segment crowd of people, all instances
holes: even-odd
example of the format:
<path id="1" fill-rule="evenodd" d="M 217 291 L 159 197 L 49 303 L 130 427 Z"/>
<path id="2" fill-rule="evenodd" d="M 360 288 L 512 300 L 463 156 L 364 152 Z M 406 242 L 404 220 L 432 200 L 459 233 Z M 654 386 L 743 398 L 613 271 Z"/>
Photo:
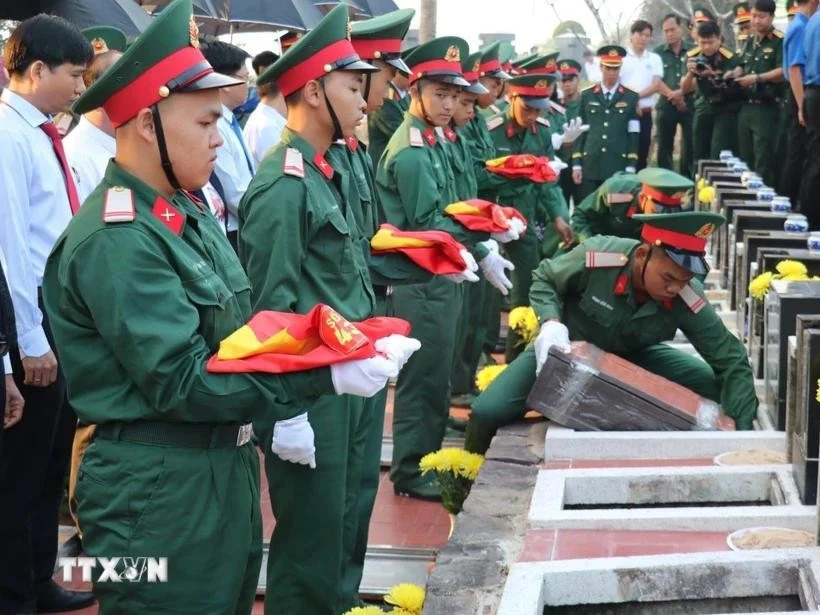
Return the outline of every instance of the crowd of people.
<path id="1" fill-rule="evenodd" d="M 524 415 L 526 397 L 553 349 L 568 350 L 571 341 L 586 340 L 716 401 L 741 429 L 752 429 L 758 405 L 746 352 L 704 297 L 706 242 L 724 218 L 692 208 L 693 163 L 731 148 L 799 207 L 817 229 L 820 212 L 811 198 L 820 176 L 820 129 L 817 0 L 789 0 L 796 15 L 785 36 L 773 27 L 775 0 L 738 4 L 735 22 L 751 26 L 737 51 L 727 50 L 716 18 L 697 7 L 691 29 L 675 14 L 661 20 L 664 44 L 650 52 L 654 25 L 640 19 L 632 25 L 628 47 L 605 45 L 583 63 L 550 52 L 516 59 L 500 42 L 472 52 L 463 39 L 446 35 L 402 51 L 414 11 L 406 9 L 351 24 L 346 6 L 333 8 L 311 32 L 283 37 L 283 54 L 267 51 L 253 57 L 229 42 L 200 39 L 189 0 L 173 0 L 133 42 L 106 24 L 82 32 L 57 16 L 39 15 L 18 24 L 2 51 L 9 82 L 0 96 L 0 350 L 4 363 L 0 448 L 0 613 L 57 612 L 99 603 L 101 613 L 250 613 L 262 559 L 259 447 L 276 522 L 267 559 L 266 613 L 338 615 L 358 605 L 371 514 L 378 486 L 388 382 L 394 378 L 392 481 L 396 495 L 440 500 L 438 484 L 418 469 L 421 457 L 440 448 L 448 428 L 466 430 L 465 448 L 483 454 L 498 427 Z M 263 310 L 300 317 L 324 309 L 316 344 L 346 355 L 370 343 L 370 357 L 301 363 L 299 368 L 214 373 L 208 367 L 223 342 Z M 58 515 L 68 473 L 70 503 L 86 555 L 168 557 L 168 584 L 95 583 L 93 594 L 66 590 L 52 580 L 57 550 Z M 510 329 L 505 351 L 508 368 L 479 396 L 475 383 L 476 370 L 494 360 L 503 305 L 533 307 L 539 332 L 531 345 Z M 384 226 L 418 246 L 432 236 L 457 248 L 456 269 L 439 270 L 398 251 L 377 252 L 372 241 Z M 479 203 L 509 206 L 501 229 L 471 225 L 457 214 Z M 355 326 L 377 316 L 392 316 L 410 327 L 363 338 Z M 679 329 L 690 339 L 704 361 L 664 345 Z M 539 164 L 550 179 L 493 170 Z M 467 425 L 449 420 L 451 402 L 473 408 Z M 658 165 L 651 166 L 654 129 Z"/>

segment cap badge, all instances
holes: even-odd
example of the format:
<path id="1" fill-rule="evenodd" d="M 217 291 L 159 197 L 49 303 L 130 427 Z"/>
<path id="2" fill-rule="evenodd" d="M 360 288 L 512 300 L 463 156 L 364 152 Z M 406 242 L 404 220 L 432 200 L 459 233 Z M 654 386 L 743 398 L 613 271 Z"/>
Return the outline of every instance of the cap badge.
<path id="1" fill-rule="evenodd" d="M 710 236 L 714 232 L 715 228 L 714 224 L 710 223 L 707 223 L 700 228 L 695 234 L 696 237 L 704 239 Z"/>
<path id="2" fill-rule="evenodd" d="M 472 70 L 472 72 L 478 72 L 480 68 L 480 59 L 477 59 L 474 64 Z"/>
<path id="3" fill-rule="evenodd" d="M 191 46 L 195 48 L 200 48 L 199 37 L 199 29 L 192 14 L 189 23 L 189 41 Z"/>
<path id="4" fill-rule="evenodd" d="M 565 62 L 560 65 L 560 69 L 563 70 L 568 70 L 569 68 L 569 64 Z"/>
<path id="5" fill-rule="evenodd" d="M 539 89 L 547 89 L 548 87 L 547 81 L 542 79 L 535 83 L 534 88 Z"/>
<path id="6" fill-rule="evenodd" d="M 556 62 L 553 60 L 549 60 L 546 64 L 545 68 L 549 71 L 551 72 L 555 70 L 556 66 Z"/>
<path id="7" fill-rule="evenodd" d="M 612 57 L 620 57 L 618 50 L 614 49 L 610 49 L 608 53 L 609 56 Z"/>
<path id="8" fill-rule="evenodd" d="M 449 62 L 459 62 L 461 61 L 459 48 L 455 45 L 451 45 L 447 50 L 444 59 Z"/>
<path id="9" fill-rule="evenodd" d="M 102 38 L 94 38 L 91 42 L 93 49 L 95 54 L 100 54 L 109 51 L 106 41 Z"/>

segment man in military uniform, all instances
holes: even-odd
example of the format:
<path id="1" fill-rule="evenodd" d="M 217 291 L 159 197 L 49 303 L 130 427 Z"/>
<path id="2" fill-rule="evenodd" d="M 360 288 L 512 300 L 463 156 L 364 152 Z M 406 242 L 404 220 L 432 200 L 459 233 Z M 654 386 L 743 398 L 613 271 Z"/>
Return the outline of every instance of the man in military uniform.
<path id="1" fill-rule="evenodd" d="M 641 224 L 634 219 L 635 214 L 672 213 L 681 211 L 682 207 L 691 204 L 692 180 L 667 169 L 655 168 L 646 168 L 636 174 L 628 173 L 617 173 L 608 179 L 573 210 L 571 221 L 576 236 L 580 242 L 599 235 L 605 235 L 637 239 L 640 237 Z"/>
<path id="2" fill-rule="evenodd" d="M 656 104 L 657 156 L 658 166 L 672 170 L 674 165 L 673 156 L 675 138 L 679 125 L 681 132 L 681 143 L 678 172 L 686 176 L 692 176 L 692 138 L 693 96 L 682 94 L 680 83 L 686 67 L 685 63 L 688 51 L 695 45 L 684 38 L 680 17 L 671 13 L 665 17 L 662 23 L 662 29 L 666 43 L 655 48 L 655 52 L 661 57 L 664 71 L 662 82 L 665 89 Z"/>
<path id="3" fill-rule="evenodd" d="M 714 21 L 705 21 L 696 26 L 699 45 L 687 52 L 686 73 L 681 81 L 681 90 L 686 95 L 698 89 L 693 120 L 694 159 L 717 159 L 721 150 L 736 150 L 737 132 L 737 113 L 742 92 L 733 81 L 728 81 L 723 77 L 739 65 L 737 56 L 721 45 L 721 35 L 719 27 Z"/>
<path id="4" fill-rule="evenodd" d="M 779 159 L 774 155 L 781 129 L 783 89 L 783 33 L 772 25 L 777 5 L 774 0 L 756 0 L 751 12 L 751 20 L 753 31 L 746 42 L 741 60 L 743 67 L 736 72 L 743 74 L 736 79 L 738 84 L 744 87 L 747 98 L 741 108 L 737 119 L 738 141 L 738 155 L 749 164 L 750 168 L 760 174 L 766 184 L 770 186 L 777 186 Z"/>
<path id="5" fill-rule="evenodd" d="M 621 65 L 626 53 L 624 48 L 614 45 L 606 45 L 598 50 L 603 77 L 602 82 L 584 90 L 581 99 L 581 115 L 582 123 L 590 126 L 589 131 L 576 139 L 572 160 L 573 182 L 580 187 L 579 198 L 583 199 L 600 186 L 606 178 L 619 171 L 635 172 L 638 156 L 638 141 L 640 129 L 638 114 L 638 94 L 620 84 L 619 78 Z"/>
<path id="6" fill-rule="evenodd" d="M 580 75 L 582 68 L 580 63 L 571 59 L 562 59 L 558 62 L 562 96 L 560 102 L 565 111 L 565 117 L 569 119 L 579 118 L 581 114 L 580 101 Z M 577 187 L 572 180 L 572 171 L 569 167 L 561 171 L 559 182 L 566 202 L 569 204 L 571 199 L 577 204 L 581 201 L 576 196 Z M 562 159 L 567 161 L 571 160 L 574 142 L 566 142 L 561 145 L 560 155 Z"/>
<path id="7" fill-rule="evenodd" d="M 410 103 L 410 99 L 408 91 L 409 84 L 406 73 L 400 68 L 390 82 L 382 106 L 367 113 L 368 139 L 368 150 L 375 169 L 390 139 L 402 121 Z"/>
<path id="8" fill-rule="evenodd" d="M 736 54 L 742 54 L 746 43 L 751 33 L 752 25 L 752 15 L 750 10 L 750 6 L 748 2 L 739 2 L 733 6 L 732 11 L 734 15 L 734 23 L 736 30 L 735 34 L 736 44 Z"/>
<path id="9" fill-rule="evenodd" d="M 569 245 L 574 239 L 568 223 L 569 215 L 568 207 L 557 183 L 545 184 L 518 183 L 506 183 L 497 193 L 498 203 L 515 206 L 529 222 L 525 235 L 505 248 L 507 256 L 516 266 L 511 278 L 514 286 L 510 295 L 511 308 L 527 305 L 532 272 L 537 265 L 541 249 L 533 221 L 542 220 L 555 228 L 556 239 L 553 251 L 560 240 Z M 554 157 L 552 134 L 549 128 L 549 122 L 540 114 L 549 107 L 555 75 L 536 73 L 517 76 L 508 81 L 510 104 L 508 111 L 488 118 L 487 125 L 496 147 L 497 155 L 527 154 Z M 520 351 L 520 339 L 514 331 L 508 332 L 506 353 L 510 362 Z"/>
<path id="10" fill-rule="evenodd" d="M 511 77 L 502 67 L 500 42 L 496 41 L 482 50 L 479 68 L 479 81 L 489 92 L 480 94 L 477 101 L 479 107 L 478 112 L 482 116 L 487 117 L 500 112 L 507 108 L 508 103 L 504 95 L 505 81 Z"/>
<path id="11" fill-rule="evenodd" d="M 640 240 L 603 236 L 591 238 L 564 255 L 542 262 L 535 274 L 530 299 L 542 327 L 535 341 L 474 402 L 464 448 L 477 453 L 485 453 L 497 428 L 522 417 L 526 411 L 525 401 L 553 345 L 569 351 L 570 339 L 586 341 L 686 387 L 704 397 L 718 402 L 740 430 L 752 429 L 758 403 L 751 369 L 743 343 L 727 329 L 703 293 L 703 285 L 695 278 L 708 272 L 704 258 L 707 236 L 724 221 L 722 216 L 708 211 L 635 216 L 636 221 L 643 224 Z M 678 329 L 683 331 L 705 361 L 661 343 L 672 339 Z"/>
<path id="12" fill-rule="evenodd" d="M 292 417 L 317 394 L 375 394 L 399 365 L 382 357 L 286 375 L 210 374 L 204 366 L 223 339 L 245 323 L 251 313 L 249 282 L 228 242 L 207 209 L 190 199 L 187 191 L 203 186 L 213 169 L 216 149 L 222 144 L 215 124 L 221 113 L 218 88 L 235 85 L 238 81 L 215 73 L 199 50 L 190 0 L 174 0 L 117 62 L 76 101 L 75 112 L 103 107 L 116 128 L 117 152 L 102 183 L 89 197 L 55 247 L 46 267 L 42 290 L 68 384 L 69 398 L 80 419 L 99 426 L 81 464 L 76 492 L 85 553 L 90 556 L 167 557 L 168 583 L 95 582 L 101 615 L 127 613 L 249 613 L 254 599 L 262 554 L 258 455 L 250 441 L 250 419 L 265 423 Z M 312 547 L 304 542 L 299 558 L 304 559 Z"/>

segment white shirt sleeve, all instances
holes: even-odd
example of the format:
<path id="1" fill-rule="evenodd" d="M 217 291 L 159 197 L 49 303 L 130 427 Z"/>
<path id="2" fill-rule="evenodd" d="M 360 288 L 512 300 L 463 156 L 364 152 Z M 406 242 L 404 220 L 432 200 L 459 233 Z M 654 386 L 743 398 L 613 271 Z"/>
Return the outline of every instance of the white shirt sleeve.
<path id="1" fill-rule="evenodd" d="M 5 275 L 7 286 L 8 284 L 8 269 L 2 248 L 0 245 L 0 270 L 2 270 L 4 277 Z M 8 354 L 3 356 L 3 360 L 4 374 L 8 375 L 12 373 L 11 361 Z"/>
<path id="2" fill-rule="evenodd" d="M 222 186 L 227 210 L 234 216 L 238 216 L 238 205 L 248 186 L 251 179 L 244 156 L 244 152 L 233 153 L 232 145 L 236 136 L 224 118 L 219 118 L 218 127 L 224 142 L 217 150 L 217 158 L 215 166 L 215 171 Z M 240 163 L 246 167 L 242 170 L 237 167 Z"/>
<path id="3" fill-rule="evenodd" d="M 0 200 L 5 217 L 0 226 L 0 246 L 7 258 L 7 279 L 14 306 L 18 343 L 21 355 L 25 357 L 40 357 L 51 350 L 42 326 L 42 316 L 38 302 L 38 276 L 34 269 L 29 245 L 30 213 L 30 199 L 29 186 L 31 161 L 24 159 L 28 148 L 22 143 L 18 143 L 10 132 L 0 130 L 0 149 L 3 153 L 0 165 Z"/>
<path id="4" fill-rule="evenodd" d="M 659 54 L 652 52 L 650 55 L 652 63 L 652 73 L 653 77 L 657 77 L 662 79 L 664 75 L 662 60 Z"/>

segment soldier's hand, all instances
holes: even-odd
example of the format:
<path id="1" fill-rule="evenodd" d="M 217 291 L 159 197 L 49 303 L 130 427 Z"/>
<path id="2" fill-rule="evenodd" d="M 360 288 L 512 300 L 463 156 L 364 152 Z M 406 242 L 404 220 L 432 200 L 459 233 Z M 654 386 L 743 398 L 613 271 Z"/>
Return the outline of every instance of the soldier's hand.
<path id="1" fill-rule="evenodd" d="M 479 267 L 471 253 L 465 249 L 461 249 L 460 253 L 466 265 L 465 269 L 463 272 L 455 274 L 445 274 L 443 277 L 455 283 L 461 283 L 465 281 L 474 282 L 478 282 L 480 278 L 475 273 Z"/>
<path id="2" fill-rule="evenodd" d="M 421 343 L 417 339 L 397 334 L 393 334 L 376 340 L 374 344 L 375 349 L 397 365 L 401 370 L 412 355 L 421 348 Z"/>
<path id="3" fill-rule="evenodd" d="M 686 63 L 686 67 L 689 74 L 696 76 L 698 75 L 698 71 L 696 69 L 696 63 L 695 59 L 691 58 L 689 58 Z"/>
<path id="4" fill-rule="evenodd" d="M 555 346 L 560 350 L 564 352 L 570 352 L 571 349 L 568 331 L 567 327 L 557 320 L 549 320 L 542 324 L 540 331 L 535 341 L 534 347 L 536 359 L 536 374 L 539 374 L 549 355 L 549 351 L 551 347 Z"/>
<path id="5" fill-rule="evenodd" d="M 24 384 L 37 387 L 47 387 L 56 381 L 58 364 L 53 351 L 49 351 L 40 357 L 26 357 L 21 360 L 24 370 Z"/>
<path id="6" fill-rule="evenodd" d="M 568 246 L 574 244 L 574 234 L 570 225 L 562 218 L 556 218 L 553 222 L 554 227 L 559 234 L 566 245 Z"/>
<path id="7" fill-rule="evenodd" d="M 803 110 L 802 106 L 798 106 L 798 120 L 800 125 L 804 127 L 806 126 L 806 124 Z"/>
<path id="8" fill-rule="evenodd" d="M 677 107 L 682 103 L 683 98 L 682 91 L 679 89 L 670 92 L 667 98 L 669 102 L 673 105 Z"/>
<path id="9" fill-rule="evenodd" d="M 573 169 L 572 174 L 572 178 L 573 182 L 577 185 L 580 185 L 582 182 L 583 174 L 581 169 Z"/>
<path id="10" fill-rule="evenodd" d="M 393 361 L 382 355 L 378 355 L 372 358 L 356 360 L 330 365 L 332 383 L 337 394 L 348 394 L 363 397 L 372 397 L 381 391 L 387 384 L 389 378 L 398 376 L 400 370 L 398 365 Z"/>
<path id="11" fill-rule="evenodd" d="M 25 400 L 17 387 L 11 374 L 5 375 L 6 399 L 3 420 L 3 429 L 7 429 L 13 426 L 19 422 L 23 415 L 23 411 Z"/>
<path id="12" fill-rule="evenodd" d="M 481 243 L 488 248 L 488 254 L 478 263 L 487 281 L 497 289 L 502 295 L 506 296 L 513 286 L 506 273 L 507 270 L 511 271 L 515 269 L 513 263 L 502 257 L 499 253 L 497 243 L 492 239 Z"/>
<path id="13" fill-rule="evenodd" d="M 285 461 L 302 465 L 307 465 L 312 469 L 316 468 L 314 437 L 314 432 L 308 420 L 308 416 L 306 412 L 290 419 L 275 422 L 271 446 L 272 452 Z"/>
<path id="14" fill-rule="evenodd" d="M 743 87 L 751 87 L 757 84 L 757 75 L 753 74 L 749 74 L 736 78 L 736 83 Z"/>

